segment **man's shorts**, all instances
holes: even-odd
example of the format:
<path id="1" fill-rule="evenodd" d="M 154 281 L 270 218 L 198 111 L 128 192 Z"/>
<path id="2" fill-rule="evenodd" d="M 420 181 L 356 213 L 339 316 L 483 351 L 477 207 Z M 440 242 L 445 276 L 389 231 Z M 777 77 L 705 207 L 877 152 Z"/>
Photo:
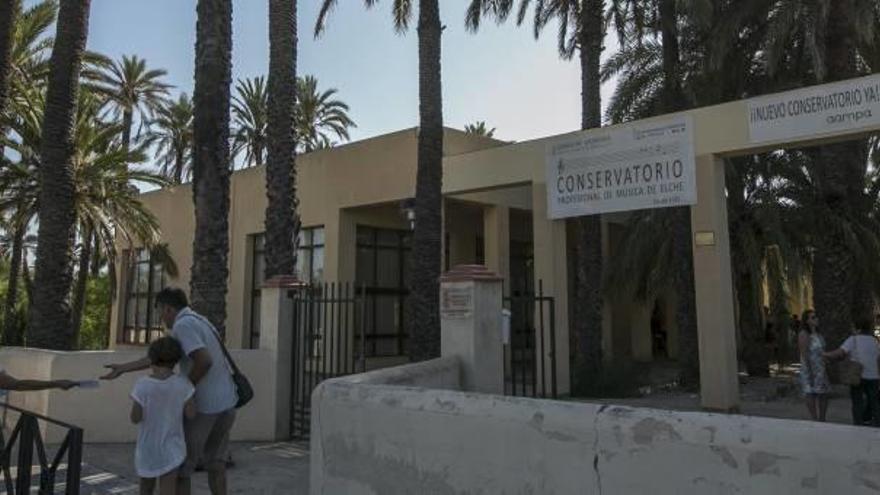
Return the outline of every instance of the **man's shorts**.
<path id="1" fill-rule="evenodd" d="M 193 420 L 185 420 L 184 430 L 187 447 L 187 458 L 179 472 L 180 477 L 191 477 L 197 465 L 203 465 L 207 471 L 225 468 L 230 432 L 235 419 L 235 408 L 228 411 L 216 414 L 197 414 Z"/>

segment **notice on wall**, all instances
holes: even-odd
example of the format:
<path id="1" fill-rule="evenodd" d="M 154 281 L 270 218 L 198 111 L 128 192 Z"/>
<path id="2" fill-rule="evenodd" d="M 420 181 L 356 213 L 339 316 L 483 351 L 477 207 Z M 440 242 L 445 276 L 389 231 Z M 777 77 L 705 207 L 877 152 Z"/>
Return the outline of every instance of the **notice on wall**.
<path id="1" fill-rule="evenodd" d="M 880 127 L 880 73 L 867 77 L 817 86 L 752 99 L 748 101 L 749 136 L 751 143 L 787 140 L 837 132 L 874 128 Z"/>
<path id="2" fill-rule="evenodd" d="M 576 136 L 553 142 L 547 147 L 546 174 L 549 219 L 557 219 L 594 214 L 696 204 L 695 160 L 693 146 L 693 123 L 689 115 L 605 130 L 589 131 Z"/>
<path id="3" fill-rule="evenodd" d="M 450 285 L 441 287 L 440 298 L 440 305 L 441 319 L 465 319 L 472 317 L 473 307 L 473 287 L 470 285 L 461 286 Z"/>

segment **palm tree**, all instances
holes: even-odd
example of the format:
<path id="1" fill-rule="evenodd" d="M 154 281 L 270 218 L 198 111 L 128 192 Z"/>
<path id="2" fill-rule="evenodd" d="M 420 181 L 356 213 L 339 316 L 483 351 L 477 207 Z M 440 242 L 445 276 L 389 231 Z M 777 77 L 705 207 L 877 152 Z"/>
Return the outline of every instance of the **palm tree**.
<path id="1" fill-rule="evenodd" d="M 18 303 L 18 284 L 20 276 L 19 271 L 22 264 L 22 254 L 25 234 L 25 230 L 18 218 L 11 218 L 5 230 L 11 234 L 8 240 L 9 266 L 6 295 L 4 302 L 3 315 L 3 345 L 10 346 L 23 346 L 23 336 L 18 330 L 20 325 L 16 318 Z"/>
<path id="2" fill-rule="evenodd" d="M 317 89 L 318 82 L 314 76 L 308 75 L 297 79 L 296 134 L 299 151 L 305 153 L 332 147 L 334 143 L 331 134 L 338 139 L 348 141 L 349 137 L 348 128 L 357 127 L 347 113 L 349 109 L 348 105 L 339 100 L 333 99 L 338 89 L 331 88 L 322 92 Z"/>
<path id="3" fill-rule="evenodd" d="M 155 156 L 161 163 L 161 174 L 176 184 L 181 184 L 189 177 L 192 157 L 192 132 L 193 110 L 192 102 L 186 93 L 182 93 L 176 101 L 169 102 L 158 109 L 156 116 L 151 122 L 151 129 L 148 133 L 145 142 L 148 146 L 155 146 Z"/>
<path id="4" fill-rule="evenodd" d="M 809 61 L 810 73 L 802 74 L 804 83 L 827 82 L 858 76 L 863 69 L 860 59 L 859 47 L 872 44 L 875 39 L 876 2 L 869 0 L 810 0 L 799 2 L 776 2 L 771 13 L 772 29 L 768 37 L 771 68 L 791 52 L 791 46 L 803 46 L 801 55 Z M 837 345 L 848 335 L 853 325 L 853 314 L 861 305 L 854 305 L 858 292 L 864 289 L 856 285 L 858 269 L 854 254 L 847 244 L 847 232 L 840 225 L 830 224 L 823 235 L 815 239 L 816 245 L 813 285 L 816 310 L 820 314 L 831 345 Z M 851 200 L 860 196 L 863 190 L 867 163 L 863 155 L 866 147 L 864 140 L 823 146 L 820 150 L 820 159 L 826 165 L 818 168 L 816 185 L 829 211 L 845 210 L 854 207 Z"/>
<path id="5" fill-rule="evenodd" d="M 21 239 L 15 239 L 14 225 L 8 224 L 3 229 L 8 233 L 0 238 L 0 244 L 6 255 L 7 266 L 6 277 L 16 277 L 13 284 L 11 278 L 7 280 L 7 291 L 4 303 L 2 322 L 3 345 L 12 346 L 22 346 L 24 342 L 24 334 L 27 318 L 27 302 L 20 297 L 18 286 L 27 267 L 26 255 L 28 250 L 32 250 L 36 243 L 35 236 L 29 235 Z M 17 292 L 10 294 L 8 291 L 10 286 Z M 17 258 L 18 264 L 14 264 Z M 28 290 L 28 295 L 32 291 Z"/>
<path id="6" fill-rule="evenodd" d="M 207 317 L 224 336 L 225 332 L 229 240 L 228 223 L 230 178 L 230 157 L 229 142 L 232 33 L 232 0 L 199 0 L 197 4 L 197 18 L 194 101 L 193 196 L 196 219 L 190 287 L 192 304 L 195 310 Z"/>
<path id="7" fill-rule="evenodd" d="M 121 62 L 111 62 L 107 69 L 100 74 L 97 83 L 97 90 L 106 95 L 116 117 L 122 116 L 122 142 L 127 147 L 131 147 L 131 133 L 136 115 L 143 126 L 148 123 L 153 116 L 161 109 L 171 87 L 160 80 L 168 74 L 164 69 L 148 69 L 146 60 L 134 56 L 123 56 Z"/>
<path id="8" fill-rule="evenodd" d="M 5 113 L 4 108 L 8 108 L 9 100 L 15 100 L 22 93 L 35 85 L 43 85 L 48 71 L 48 58 L 46 54 L 52 47 L 53 39 L 45 34 L 57 18 L 57 3 L 52 0 L 45 0 L 22 12 L 20 0 L 11 1 L 12 15 L 8 18 L 1 12 L 4 19 L 0 24 L 7 20 L 15 20 L 12 24 L 12 37 L 8 55 L 6 77 L 0 75 L 0 93 L 5 93 L 5 98 L 0 94 L 0 134 L 5 136 L 8 126 L 7 118 L 12 118 Z M 1 8 L 7 8 L 11 2 L 2 2 Z M 3 156 L 3 146 L 0 142 L 0 156 Z M 0 41 L 0 51 L 5 50 Z M 0 52 L 0 60 L 4 56 Z M 0 27 L 0 33 L 5 28 Z"/>
<path id="9" fill-rule="evenodd" d="M 233 97 L 232 106 L 233 124 L 232 153 L 233 157 L 245 152 L 245 166 L 263 166 L 266 149 L 269 106 L 264 77 L 260 76 L 252 79 L 239 80 L 236 86 L 237 95 Z"/>
<path id="10" fill-rule="evenodd" d="M 296 151 L 306 153 L 331 147 L 335 144 L 331 135 L 342 140 L 349 140 L 348 128 L 356 126 L 347 113 L 349 108 L 343 101 L 332 99 L 337 91 L 334 87 L 322 92 L 317 89 L 318 82 L 314 75 L 296 79 L 294 128 L 296 139 Z M 261 76 L 251 79 L 239 80 L 236 89 L 237 95 L 233 99 L 233 157 L 245 153 L 244 161 L 246 166 L 262 166 L 267 149 L 269 129 L 268 118 L 270 111 L 269 98 L 265 78 Z"/>
<path id="11" fill-rule="evenodd" d="M 40 218 L 36 259 L 35 289 L 29 317 L 28 340 L 31 346 L 54 349 L 70 349 L 74 344 L 69 328 L 71 319 L 69 298 L 72 281 L 72 245 L 75 233 L 76 221 L 74 208 L 75 188 L 70 164 L 72 152 L 72 129 L 75 121 L 80 70 L 87 37 L 90 0 L 75 2 L 63 2 L 60 8 L 48 82 L 45 113 L 42 126 L 41 161 L 40 173 L 41 183 Z"/>
<path id="12" fill-rule="evenodd" d="M 0 115 L 3 115 L 6 105 L 11 69 L 11 59 L 16 19 L 20 6 L 17 0 L 2 0 L 0 3 Z"/>
<path id="13" fill-rule="evenodd" d="M 440 356 L 439 291 L 438 281 L 441 269 L 443 128 L 441 78 L 441 26 L 438 0 L 420 0 L 418 24 L 419 82 L 420 113 L 417 152 L 417 169 L 415 203 L 416 224 L 413 239 L 410 297 L 406 309 L 405 324 L 409 332 L 409 356 L 414 362 Z M 395 30 L 401 34 L 408 29 L 413 13 L 413 2 L 409 0 L 395 0 L 392 5 Z M 326 18 L 337 0 L 323 0 L 315 28 L 316 37 L 324 30 Z M 364 0 L 368 8 L 375 4 L 375 0 Z"/>
<path id="14" fill-rule="evenodd" d="M 672 258 L 675 262 L 674 280 L 677 297 L 676 320 L 679 333 L 679 361 L 681 365 L 680 382 L 686 386 L 694 387 L 699 385 L 700 373 L 699 350 L 697 329 L 696 301 L 692 247 L 691 207 L 687 206 L 671 208 L 672 224 L 671 234 L 673 247 Z M 672 113 L 687 108 L 688 104 L 682 91 L 682 77 L 679 44 L 679 15 L 676 5 L 676 0 L 659 0 L 658 12 L 663 51 L 662 63 L 663 67 L 663 105 L 665 112 Z"/>
<path id="15" fill-rule="evenodd" d="M 10 65 L 10 83 L 15 91 L 16 86 L 24 88 L 39 84 L 44 84 L 49 71 L 49 62 L 47 54 L 52 48 L 54 40 L 51 36 L 47 36 L 47 32 L 55 21 L 58 14 L 58 3 L 53 0 L 45 0 L 16 15 L 11 52 Z"/>
<path id="16" fill-rule="evenodd" d="M 464 131 L 468 134 L 479 136 L 483 137 L 492 138 L 496 129 L 494 127 L 489 129 L 487 125 L 484 121 L 477 121 L 476 123 L 465 125 Z"/>
<path id="17" fill-rule="evenodd" d="M 145 161 L 146 156 L 141 149 L 127 150 L 117 138 L 121 131 L 121 123 L 106 124 L 100 120 L 101 100 L 94 95 L 82 90 L 78 98 L 78 110 L 73 130 L 73 153 L 71 157 L 75 188 L 74 211 L 80 245 L 76 284 L 73 291 L 73 308 L 70 326 L 75 343 L 81 319 L 90 263 L 94 255 L 94 238 L 111 265 L 115 264 L 116 242 L 121 240 L 153 247 L 158 243 L 158 222 L 140 201 L 138 190 L 131 184 L 135 181 L 162 187 L 166 182 L 163 177 L 128 165 Z M 7 145 L 21 157 L 18 162 L 0 172 L 0 212 L 10 211 L 16 234 L 13 239 L 21 246 L 19 233 L 23 234 L 40 213 L 41 163 L 38 152 L 41 148 L 40 124 L 45 104 L 40 92 L 33 91 L 27 107 L 34 110 L 26 117 L 18 119 L 11 129 L 19 139 L 9 141 Z M 11 287 L 8 293 L 15 299 L 15 288 Z"/>
<path id="18" fill-rule="evenodd" d="M 297 137 L 296 118 L 298 81 L 296 75 L 297 43 L 296 0 L 271 0 L 269 8 L 270 62 L 268 81 L 268 99 L 273 103 L 267 110 L 268 115 L 266 185 L 268 203 L 265 213 L 266 246 L 265 261 L 265 279 L 280 275 L 294 275 L 296 265 L 296 251 L 295 240 L 299 233 L 300 222 L 297 209 L 296 182 L 296 151 Z"/>
<path id="19" fill-rule="evenodd" d="M 574 245 L 576 249 L 575 276 L 575 301 L 572 327 L 576 347 L 573 378 L 575 392 L 586 393 L 602 372 L 602 286 L 597 281 L 603 278 L 601 215 L 590 215 L 574 219 Z M 558 20 L 558 52 L 562 58 L 568 60 L 578 53 L 581 70 L 581 130 L 601 127 L 600 62 L 605 31 L 605 0 L 538 0 L 534 6 L 534 34 L 536 38 L 553 19 Z M 493 16 L 501 23 L 508 17 L 514 6 L 514 0 L 472 0 L 466 15 L 466 26 L 473 31 L 478 30 L 482 17 Z M 521 0 L 516 23 L 523 24 L 531 4 L 530 0 Z"/>

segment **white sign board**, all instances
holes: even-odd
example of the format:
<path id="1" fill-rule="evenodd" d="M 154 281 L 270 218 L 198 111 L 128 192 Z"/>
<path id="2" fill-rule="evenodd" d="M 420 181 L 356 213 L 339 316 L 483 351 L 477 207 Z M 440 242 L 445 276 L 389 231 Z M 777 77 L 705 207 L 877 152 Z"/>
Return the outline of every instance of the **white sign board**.
<path id="1" fill-rule="evenodd" d="M 815 135 L 877 127 L 880 123 L 880 73 L 871 76 L 765 96 L 748 100 L 749 138 L 752 143 L 787 140 Z"/>
<path id="2" fill-rule="evenodd" d="M 553 219 L 631 210 L 696 204 L 695 161 L 693 146 L 693 123 L 689 115 L 605 130 L 595 130 L 551 143 L 547 148 L 546 175 L 549 218 Z"/>

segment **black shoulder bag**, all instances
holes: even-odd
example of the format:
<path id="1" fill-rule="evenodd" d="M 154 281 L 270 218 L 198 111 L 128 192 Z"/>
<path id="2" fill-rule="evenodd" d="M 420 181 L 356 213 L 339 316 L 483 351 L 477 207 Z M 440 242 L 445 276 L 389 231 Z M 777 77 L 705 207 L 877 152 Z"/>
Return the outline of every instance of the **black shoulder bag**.
<path id="1" fill-rule="evenodd" d="M 200 315 L 192 314 L 191 316 L 202 319 L 204 323 L 209 324 L 212 333 L 215 337 L 229 365 L 232 369 L 231 374 L 238 398 L 235 408 L 241 408 L 252 400 L 254 396 L 254 391 L 248 379 L 239 369 L 229 353 L 224 343 L 213 325 Z"/>

